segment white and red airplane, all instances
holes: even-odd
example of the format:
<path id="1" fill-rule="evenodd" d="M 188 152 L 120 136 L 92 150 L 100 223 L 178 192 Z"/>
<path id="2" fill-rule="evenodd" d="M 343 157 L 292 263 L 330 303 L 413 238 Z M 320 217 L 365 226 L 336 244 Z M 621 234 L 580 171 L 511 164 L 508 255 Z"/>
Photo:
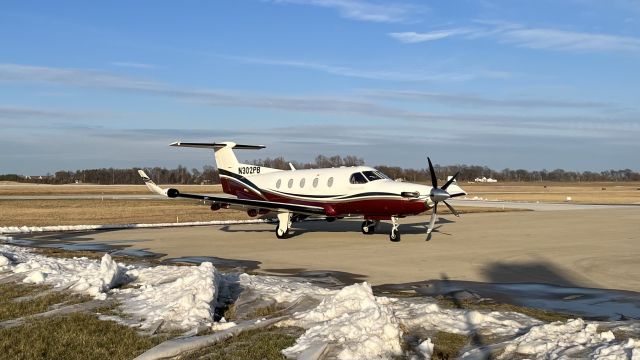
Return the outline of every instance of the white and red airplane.
<path id="1" fill-rule="evenodd" d="M 428 157 L 432 186 L 395 181 L 374 168 L 363 166 L 315 169 L 299 169 L 284 170 L 239 163 L 232 149 L 263 149 L 264 145 L 242 145 L 231 142 L 211 143 L 196 143 L 174 142 L 169 146 L 213 149 L 223 191 L 236 197 L 182 193 L 174 188 L 164 189 L 159 187 L 140 169 L 139 174 L 152 192 L 172 198 L 196 199 L 211 203 L 211 209 L 238 208 L 246 210 L 249 216 L 255 216 L 276 211 L 278 222 L 275 233 L 278 238 L 286 238 L 293 223 L 311 216 L 322 216 L 329 222 L 346 217 L 365 217 L 361 229 L 363 234 L 372 234 L 381 220 L 391 220 L 390 241 L 399 241 L 398 218 L 420 214 L 433 208 L 427 232 L 428 238 L 434 227 L 439 202 L 443 202 L 455 216 L 459 216 L 457 211 L 445 200 L 466 194 L 455 182 L 458 172 L 439 188 L 431 161 Z"/>

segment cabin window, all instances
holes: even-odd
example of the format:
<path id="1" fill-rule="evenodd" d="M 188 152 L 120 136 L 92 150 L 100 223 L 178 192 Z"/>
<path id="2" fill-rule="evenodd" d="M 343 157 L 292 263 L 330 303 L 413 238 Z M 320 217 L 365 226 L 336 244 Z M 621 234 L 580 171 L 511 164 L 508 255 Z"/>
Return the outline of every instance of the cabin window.
<path id="1" fill-rule="evenodd" d="M 302 178 L 300 181 L 299 186 L 300 184 L 300 188 L 303 188 L 305 186 L 305 182 L 306 182 L 305 178 Z"/>
<path id="2" fill-rule="evenodd" d="M 327 182 L 327 186 L 330 187 L 333 185 L 334 178 L 332 177 L 330 177 Z"/>
<path id="3" fill-rule="evenodd" d="M 373 181 L 380 180 L 384 178 L 379 172 L 375 171 L 363 171 L 364 176 L 365 176 L 368 181 Z"/>
<path id="4" fill-rule="evenodd" d="M 288 188 L 292 188 L 294 180 L 292 179 L 291 178 L 288 182 Z"/>
<path id="5" fill-rule="evenodd" d="M 313 181 L 313 186 L 315 189 L 318 185 L 319 179 L 317 178 L 316 177 Z"/>
<path id="6" fill-rule="evenodd" d="M 278 188 L 278 190 L 281 186 L 282 180 L 280 179 L 278 179 L 276 183 L 276 188 Z"/>
<path id="7" fill-rule="evenodd" d="M 349 180 L 351 184 L 364 184 L 368 182 L 364 175 L 362 173 L 358 172 L 352 174 Z"/>

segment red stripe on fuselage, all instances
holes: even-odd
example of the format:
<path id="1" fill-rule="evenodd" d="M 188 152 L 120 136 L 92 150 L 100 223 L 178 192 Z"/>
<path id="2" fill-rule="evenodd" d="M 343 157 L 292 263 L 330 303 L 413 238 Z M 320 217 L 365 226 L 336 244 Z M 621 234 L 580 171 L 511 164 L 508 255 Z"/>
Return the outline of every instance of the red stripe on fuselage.
<path id="1" fill-rule="evenodd" d="M 363 215 L 366 217 L 389 218 L 390 216 L 407 215 L 416 215 L 428 210 L 423 201 L 401 198 L 395 198 L 383 199 L 379 198 L 367 199 L 357 199 L 349 201 L 343 201 L 337 202 L 329 200 L 310 199 L 304 200 L 293 198 L 263 190 L 263 196 L 260 196 L 249 188 L 236 181 L 221 176 L 221 182 L 225 193 L 233 195 L 243 199 L 260 200 L 265 200 L 276 202 L 323 207 L 327 208 L 327 205 L 336 212 L 330 216 Z"/>

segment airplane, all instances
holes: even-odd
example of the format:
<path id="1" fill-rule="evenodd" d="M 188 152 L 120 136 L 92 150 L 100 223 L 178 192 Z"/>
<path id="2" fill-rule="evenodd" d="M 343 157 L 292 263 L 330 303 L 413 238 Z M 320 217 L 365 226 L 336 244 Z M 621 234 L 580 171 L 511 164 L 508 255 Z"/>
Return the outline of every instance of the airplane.
<path id="1" fill-rule="evenodd" d="M 310 216 L 320 216 L 329 222 L 346 217 L 364 217 L 361 227 L 362 234 L 373 234 L 381 220 L 391 220 L 392 227 L 388 238 L 393 242 L 400 241 L 398 218 L 420 214 L 432 208 L 431 216 L 427 230 L 427 240 L 429 240 L 436 221 L 438 204 L 443 202 L 456 217 L 460 215 L 446 200 L 467 194 L 456 183 L 457 172 L 440 188 L 431 160 L 427 157 L 432 186 L 392 180 L 376 168 L 362 166 L 312 169 L 296 169 L 290 164 L 290 171 L 240 163 L 232 150 L 251 150 L 264 149 L 265 145 L 243 145 L 232 142 L 204 143 L 183 142 L 177 141 L 169 146 L 213 149 L 223 191 L 232 197 L 183 193 L 174 188 L 165 189 L 156 185 L 142 169 L 138 171 L 150 191 L 171 198 L 198 199 L 210 204 L 211 210 L 234 208 L 246 210 L 248 215 L 253 217 L 271 212 L 277 213 L 276 237 L 280 239 L 288 237 L 293 222 L 303 220 Z"/>

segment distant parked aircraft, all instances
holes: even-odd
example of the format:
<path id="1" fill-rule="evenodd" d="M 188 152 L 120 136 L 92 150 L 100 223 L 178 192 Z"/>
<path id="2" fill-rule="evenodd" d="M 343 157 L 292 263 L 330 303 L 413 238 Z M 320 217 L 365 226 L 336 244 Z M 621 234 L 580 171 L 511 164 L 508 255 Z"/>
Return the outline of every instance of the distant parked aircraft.
<path id="1" fill-rule="evenodd" d="M 360 216 L 365 217 L 361 227 L 362 234 L 373 234 L 380 220 L 391 220 L 392 228 L 389 237 L 391 241 L 399 241 L 398 218 L 420 214 L 432 208 L 431 218 L 426 232 L 429 237 L 435 225 L 438 203 L 443 202 L 455 216 L 459 216 L 457 211 L 445 200 L 466 194 L 455 182 L 458 173 L 452 176 L 442 187 L 438 187 L 437 179 L 430 158 L 428 161 L 432 186 L 392 180 L 380 171 L 366 166 L 314 169 L 300 169 L 282 170 L 254 165 L 239 163 L 232 149 L 263 149 L 264 145 L 242 145 L 231 142 L 211 143 L 196 143 L 174 142 L 170 146 L 213 149 L 223 191 L 236 197 L 182 193 L 175 188 L 163 189 L 158 186 L 140 169 L 139 173 L 151 191 L 172 198 L 199 199 L 210 203 L 212 211 L 224 208 L 242 208 L 251 216 L 273 212 L 277 213 L 278 223 L 275 231 L 278 238 L 286 238 L 293 223 L 311 216 L 322 216 L 329 222 L 346 217 Z"/>

